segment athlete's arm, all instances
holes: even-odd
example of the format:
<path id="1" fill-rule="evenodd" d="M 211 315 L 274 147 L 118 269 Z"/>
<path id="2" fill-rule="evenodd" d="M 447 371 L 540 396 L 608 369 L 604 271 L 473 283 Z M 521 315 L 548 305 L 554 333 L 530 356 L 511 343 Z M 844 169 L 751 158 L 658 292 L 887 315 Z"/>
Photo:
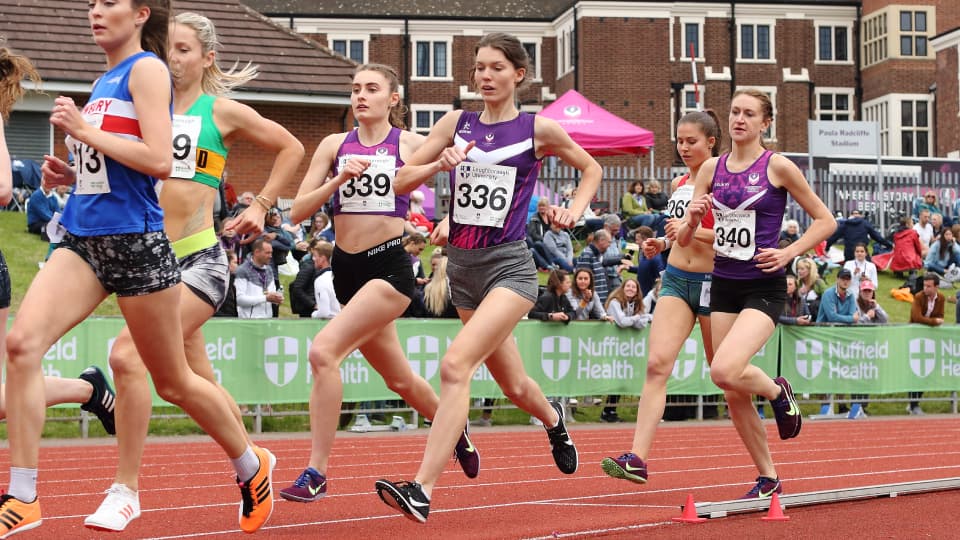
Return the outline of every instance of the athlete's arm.
<path id="1" fill-rule="evenodd" d="M 466 159 L 466 154 L 474 146 L 470 143 L 463 150 L 452 146 L 456 126 L 463 111 L 456 110 L 447 113 L 432 127 L 427 137 L 410 158 L 398 172 L 394 180 L 394 191 L 399 194 L 407 194 L 437 173 L 451 170 Z"/>
<path id="2" fill-rule="evenodd" d="M 346 137 L 346 133 L 328 135 L 322 140 L 315 151 L 308 170 L 299 188 L 291 209 L 290 218 L 292 222 L 299 222 L 310 217 L 327 202 L 346 177 L 342 178 L 340 182 L 328 181 L 328 177 L 340 146 Z M 342 171 L 340 177 L 344 176 Z"/>
<path id="3" fill-rule="evenodd" d="M 769 181 L 773 186 L 785 188 L 796 202 L 802 207 L 813 220 L 809 227 L 799 239 L 783 249 L 769 248 L 761 248 L 755 258 L 758 262 L 757 267 L 766 272 L 773 272 L 783 268 L 795 258 L 813 248 L 832 234 L 836 228 L 836 221 L 831 212 L 810 187 L 799 168 L 788 159 L 778 154 L 773 154 L 769 164 Z"/>
<path id="4" fill-rule="evenodd" d="M 581 171 L 581 179 L 578 185 L 575 198 L 567 208 L 552 206 L 552 219 L 562 227 L 572 227 L 581 217 L 598 190 L 602 177 L 602 167 L 584 149 L 574 142 L 563 128 L 554 120 L 537 115 L 535 119 L 535 134 L 536 154 L 539 158 L 548 153 L 556 155 L 566 163 Z"/>
<path id="5" fill-rule="evenodd" d="M 256 236 L 261 233 L 267 209 L 263 205 L 271 206 L 276 203 L 279 193 L 293 181 L 294 175 L 304 155 L 303 145 L 292 134 L 279 124 L 262 116 L 252 108 L 244 104 L 225 98 L 215 100 L 213 111 L 214 121 L 220 129 L 226 144 L 230 146 L 238 139 L 249 141 L 276 154 L 270 175 L 258 195 L 261 199 L 265 198 L 264 205 L 253 203 L 234 220 L 230 227 L 241 234 L 252 233 Z"/>
<path id="6" fill-rule="evenodd" d="M 693 238 L 704 215 L 712 209 L 709 194 L 718 158 L 711 158 L 701 166 L 694 181 L 694 192 L 687 210 L 686 216 L 679 225 L 677 232 L 677 244 L 681 246 L 687 246 Z"/>

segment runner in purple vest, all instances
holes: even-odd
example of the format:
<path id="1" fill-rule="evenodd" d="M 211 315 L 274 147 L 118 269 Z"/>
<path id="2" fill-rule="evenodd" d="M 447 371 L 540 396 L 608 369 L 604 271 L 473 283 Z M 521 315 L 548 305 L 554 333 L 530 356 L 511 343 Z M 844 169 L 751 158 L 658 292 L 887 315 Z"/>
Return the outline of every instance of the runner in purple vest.
<path id="1" fill-rule="evenodd" d="M 313 502 L 327 493 L 327 466 L 339 421 L 343 390 L 339 368 L 345 357 L 357 348 L 391 388 L 424 417 L 433 420 L 440 399 L 423 377 L 412 371 L 401 346 L 394 321 L 403 314 L 415 292 L 414 276 L 409 256 L 401 246 L 404 219 L 409 203 L 409 194 L 394 190 L 395 173 L 423 142 L 425 137 L 402 129 L 404 112 L 398 91 L 399 79 L 393 67 L 368 63 L 357 68 L 352 84 L 351 105 L 359 127 L 349 132 L 329 135 L 319 145 L 291 209 L 291 220 L 296 223 L 312 216 L 332 195 L 336 242 L 332 258 L 333 282 L 337 299 L 344 307 L 316 336 L 308 353 L 314 380 L 309 401 L 312 442 L 309 464 L 292 485 L 279 492 L 284 499 L 300 502 Z M 472 479 L 479 473 L 479 455 L 463 429 L 462 422 L 454 452 L 465 474 Z"/>
<path id="2" fill-rule="evenodd" d="M 543 155 L 552 153 L 583 172 L 576 198 L 569 209 L 551 206 L 548 218 L 568 228 L 578 220 L 599 186 L 602 171 L 599 165 L 563 131 L 555 121 L 522 113 L 515 106 L 516 89 L 527 77 L 529 59 L 521 43 L 513 36 L 497 33 L 484 36 L 475 47 L 474 82 L 485 103 L 481 114 L 456 110 L 445 115 L 432 129 L 426 141 L 397 175 L 396 191 L 408 192 L 440 171 L 451 171 L 451 219 L 442 223 L 432 235 L 435 244 L 448 238 L 448 268 L 453 302 L 464 325 L 442 359 L 440 405 L 429 436 L 424 457 L 414 482 L 377 481 L 376 488 L 381 499 L 413 521 L 425 522 L 429 514 L 430 496 L 468 415 L 471 377 L 484 361 L 505 394 L 518 407 L 544 422 L 555 462 L 561 471 L 571 475 L 578 467 L 577 451 L 565 429 L 561 405 L 549 402 L 536 382 L 526 374 L 520 354 L 511 334 L 517 322 L 528 313 L 538 296 L 536 269 L 525 239 L 524 221 Z"/>
<path id="3" fill-rule="evenodd" d="M 789 160 L 764 148 L 760 137 L 773 119 L 772 104 L 767 95 L 757 90 L 745 89 L 736 92 L 731 103 L 728 127 L 732 143 L 731 152 L 705 162 L 699 171 L 694 194 L 678 233 L 678 244 L 682 246 L 690 243 L 704 216 L 713 208 L 715 257 L 710 304 L 714 356 L 711 368 L 712 381 L 724 391 L 729 413 L 760 474 L 755 485 L 743 498 L 766 498 L 783 491 L 767 443 L 764 428 L 752 402 L 752 394 L 767 397 L 774 411 L 781 440 L 796 437 L 801 430 L 801 413 L 788 381 L 782 377 L 772 379 L 750 362 L 772 334 L 785 302 L 785 265 L 826 238 L 835 230 L 835 221 L 828 209 L 810 188 L 799 169 Z M 777 248 L 788 193 L 814 220 L 800 239 L 784 249 Z"/>

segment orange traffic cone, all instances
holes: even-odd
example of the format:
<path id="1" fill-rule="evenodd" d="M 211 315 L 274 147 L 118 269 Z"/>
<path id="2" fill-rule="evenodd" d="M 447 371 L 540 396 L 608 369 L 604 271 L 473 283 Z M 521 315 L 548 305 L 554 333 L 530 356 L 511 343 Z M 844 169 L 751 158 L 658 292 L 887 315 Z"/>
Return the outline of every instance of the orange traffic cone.
<path id="1" fill-rule="evenodd" d="M 694 498 L 692 494 L 688 494 L 686 503 L 683 507 L 682 516 L 672 518 L 672 521 L 676 522 L 691 523 L 701 523 L 707 521 L 707 519 L 698 517 L 695 506 Z"/>
<path id="2" fill-rule="evenodd" d="M 770 506 L 767 515 L 761 518 L 764 521 L 788 521 L 790 518 L 784 514 L 780 504 L 779 495 L 774 492 L 770 500 Z"/>

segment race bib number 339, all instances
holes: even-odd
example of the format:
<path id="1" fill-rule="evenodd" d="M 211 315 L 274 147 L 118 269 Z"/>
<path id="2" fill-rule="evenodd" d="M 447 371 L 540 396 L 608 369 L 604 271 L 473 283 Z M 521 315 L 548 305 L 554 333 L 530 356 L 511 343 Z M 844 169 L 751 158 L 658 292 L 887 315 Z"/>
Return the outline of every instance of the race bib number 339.
<path id="1" fill-rule="evenodd" d="M 391 155 L 346 155 L 339 158 L 339 169 L 342 169 L 350 158 L 359 158 L 369 161 L 370 165 L 362 175 L 350 179 L 339 187 L 341 211 L 346 212 L 391 212 L 395 211 L 396 199 L 393 184 L 396 172 L 396 157 Z"/>
<path id="2" fill-rule="evenodd" d="M 456 166 L 456 189 L 453 195 L 454 215 L 456 222 L 461 224 L 502 228 L 512 202 L 516 177 L 516 167 L 466 162 Z"/>

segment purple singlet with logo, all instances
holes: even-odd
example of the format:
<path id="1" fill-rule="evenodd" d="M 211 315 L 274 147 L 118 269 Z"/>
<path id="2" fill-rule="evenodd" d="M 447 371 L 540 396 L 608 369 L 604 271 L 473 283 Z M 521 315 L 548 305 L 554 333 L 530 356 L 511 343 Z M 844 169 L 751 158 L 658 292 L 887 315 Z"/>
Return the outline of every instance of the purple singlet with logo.
<path id="1" fill-rule="evenodd" d="M 729 279 L 764 279 L 784 275 L 784 269 L 771 273 L 766 273 L 757 268 L 757 262 L 753 258 L 760 248 L 777 248 L 787 200 L 787 190 L 770 185 L 767 172 L 770 160 L 774 153 L 768 149 L 750 167 L 740 172 L 732 172 L 727 169 L 728 153 L 720 157 L 712 181 L 713 209 L 717 239 L 714 246 L 717 251 L 713 275 Z"/>
<path id="2" fill-rule="evenodd" d="M 357 128 L 349 132 L 338 150 L 333 169 L 334 176 L 339 175 L 341 157 L 351 155 L 369 156 L 380 159 L 393 156 L 395 164 L 389 172 L 377 173 L 373 166 L 367 170 L 372 174 L 367 174 L 347 182 L 333 194 L 333 214 L 347 213 L 367 215 L 381 215 L 405 218 L 409 205 L 410 195 L 396 195 L 392 189 L 392 181 L 398 168 L 405 164 L 400 157 L 400 139 L 402 130 L 393 126 L 386 138 L 381 142 L 373 146 L 365 146 L 359 140 Z M 354 208 L 349 210 L 345 209 L 341 198 L 343 193 L 351 194 L 354 201 Z M 371 203 L 367 208 L 356 209 L 357 203 L 365 203 L 364 199 Z M 384 197 L 393 193 L 385 202 Z"/>
<path id="3" fill-rule="evenodd" d="M 527 212 L 542 162 L 536 157 L 534 140 L 535 116 L 521 111 L 515 119 L 495 124 L 482 124 L 478 112 L 463 111 L 457 124 L 454 140 L 456 146 L 463 148 L 471 141 L 476 141 L 476 145 L 469 153 L 466 161 L 451 173 L 451 217 L 448 243 L 460 249 L 478 249 L 524 240 Z M 503 181 L 507 172 L 512 178 L 510 185 L 505 185 Z M 487 182 L 486 178 L 499 178 L 500 182 Z M 495 174 L 489 169 L 496 169 Z"/>

